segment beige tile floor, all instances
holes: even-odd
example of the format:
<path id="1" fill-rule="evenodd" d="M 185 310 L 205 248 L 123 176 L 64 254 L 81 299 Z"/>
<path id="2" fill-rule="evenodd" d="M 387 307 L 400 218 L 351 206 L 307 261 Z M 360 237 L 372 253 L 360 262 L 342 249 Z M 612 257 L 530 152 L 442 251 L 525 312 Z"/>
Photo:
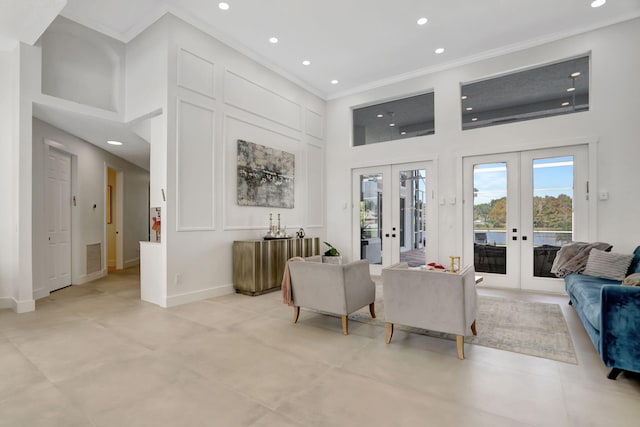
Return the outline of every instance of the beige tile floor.
<path id="1" fill-rule="evenodd" d="M 525 293 L 479 289 L 482 294 L 562 304 L 579 360 L 578 366 L 467 344 L 465 361 L 457 360 L 456 343 L 397 331 L 391 345 L 384 345 L 384 328 L 351 322 L 349 336 L 342 336 L 340 319 L 302 310 L 298 325 L 291 324 L 292 310 L 281 303 L 279 292 L 252 298 L 236 294 L 166 309 L 140 301 L 138 270 L 130 269 L 89 284 L 67 288 L 37 302 L 36 312 L 18 315 L 9 310 L 0 310 L 0 426 L 410 426 L 640 426 L 640 379 L 622 374 L 616 382 L 606 379 L 606 370 L 574 312 L 562 297 Z"/>

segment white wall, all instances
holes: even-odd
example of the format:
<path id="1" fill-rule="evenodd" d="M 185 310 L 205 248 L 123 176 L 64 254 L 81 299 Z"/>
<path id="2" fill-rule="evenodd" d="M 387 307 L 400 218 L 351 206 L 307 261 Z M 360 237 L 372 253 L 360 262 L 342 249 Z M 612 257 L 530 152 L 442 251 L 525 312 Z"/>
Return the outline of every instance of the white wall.
<path id="1" fill-rule="evenodd" d="M 351 182 L 351 168 L 434 159 L 438 168 L 438 192 L 441 197 L 457 196 L 458 204 L 438 206 L 439 224 L 439 261 L 446 264 L 449 255 L 462 253 L 462 203 L 460 158 L 465 155 L 523 150 L 568 143 L 597 141 L 596 170 L 592 170 L 592 179 L 597 173 L 598 185 L 592 185 L 592 195 L 601 190 L 610 192 L 610 200 L 597 202 L 597 222 L 593 223 L 590 239 L 607 241 L 613 244 L 615 251 L 629 252 L 640 243 L 640 224 L 637 214 L 640 210 L 640 169 L 637 165 L 640 154 L 640 122 L 637 118 L 637 96 L 640 92 L 640 80 L 633 77 L 640 72 L 640 59 L 635 41 L 640 40 L 640 19 L 631 21 L 519 52 L 412 79 L 327 102 L 327 216 L 332 220 L 328 223 L 327 238 L 339 248 L 352 248 L 350 211 L 342 208 L 351 202 L 351 193 L 345 190 L 345 182 Z M 590 111 L 580 113 L 461 132 L 460 83 L 588 53 L 592 53 L 590 96 Z M 351 148 L 351 108 L 427 91 L 435 89 L 435 135 Z"/>
<path id="2" fill-rule="evenodd" d="M 269 212 L 282 214 L 282 222 L 291 232 L 303 226 L 311 237 L 324 235 L 323 177 L 324 145 L 324 102 L 306 91 L 173 16 L 169 16 L 169 62 L 167 116 L 167 209 L 163 213 L 163 240 L 167 245 L 167 306 L 232 292 L 232 244 L 233 240 L 260 239 L 267 232 Z M 294 153 L 296 157 L 295 194 L 295 209 L 239 207 L 236 201 L 236 168 L 237 138 Z M 201 153 L 201 157 L 193 158 L 194 153 Z M 189 176 L 200 176 L 196 181 Z M 197 212 L 187 216 L 184 212 Z"/>
<path id="3" fill-rule="evenodd" d="M 146 115 L 158 109 L 163 109 L 167 101 L 168 34 L 167 25 L 167 20 L 166 16 L 160 19 L 131 41 L 125 46 L 126 67 L 125 74 L 126 78 L 125 91 L 125 117 L 127 122 Z"/>
<path id="4" fill-rule="evenodd" d="M 160 111 L 161 113 L 148 120 L 148 129 L 150 145 L 150 207 L 161 207 L 161 241 L 140 244 L 141 258 L 141 299 L 166 307 L 167 293 L 167 240 L 166 236 L 167 224 L 166 220 L 167 204 L 162 194 L 167 194 L 167 126 L 168 78 L 168 24 L 169 18 L 165 15 L 132 40 L 126 46 L 126 104 L 125 108 L 127 120 L 147 115 L 152 112 Z"/>
<path id="5" fill-rule="evenodd" d="M 46 123 L 34 118 L 33 123 L 33 208 L 35 213 L 33 223 L 33 293 L 39 297 L 49 294 L 46 290 L 46 255 L 45 190 L 46 156 L 49 148 L 44 140 L 49 140 L 61 145 L 56 148 L 72 155 L 72 193 L 76 198 L 77 205 L 72 207 L 72 284 L 80 284 L 106 273 L 107 265 L 103 262 L 101 273 L 93 276 L 86 275 L 86 244 L 101 243 L 104 255 L 107 246 L 105 230 L 106 220 L 106 165 L 122 171 L 124 192 L 123 207 L 124 214 L 121 229 L 123 236 L 123 257 L 125 265 L 135 265 L 139 260 L 139 241 L 148 240 L 148 195 L 149 177 L 148 172 L 105 151 Z"/>
<path id="6" fill-rule="evenodd" d="M 0 212 L 0 235 L 4 236 L 0 241 L 0 308 L 14 308 L 14 284 L 16 276 L 14 256 L 15 252 L 15 221 L 14 214 L 16 206 L 13 200 L 13 187 L 15 183 L 14 173 L 16 173 L 13 160 L 13 153 L 15 149 L 14 136 L 14 123 L 16 122 L 17 100 L 18 93 L 15 89 L 19 84 L 17 71 L 18 67 L 16 60 L 17 54 L 9 52 L 0 52 L 0 104 L 0 149 L 3 154 L 0 158 L 0 198 L 6 202 Z"/>
<path id="7" fill-rule="evenodd" d="M 116 112 L 122 112 L 124 103 L 125 48 L 123 43 L 80 25 L 59 15 L 54 21 L 41 38 L 42 53 L 42 93 L 82 104 Z"/>

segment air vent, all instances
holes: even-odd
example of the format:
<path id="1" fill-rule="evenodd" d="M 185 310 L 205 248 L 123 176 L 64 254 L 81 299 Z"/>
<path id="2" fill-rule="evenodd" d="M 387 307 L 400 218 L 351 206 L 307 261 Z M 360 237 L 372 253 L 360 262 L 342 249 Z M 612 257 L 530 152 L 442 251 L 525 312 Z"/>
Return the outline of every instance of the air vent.
<path id="1" fill-rule="evenodd" d="M 96 243 L 94 244 L 90 244 L 86 246 L 86 273 L 87 275 L 102 271 L 101 259 L 102 261 L 101 243 Z"/>

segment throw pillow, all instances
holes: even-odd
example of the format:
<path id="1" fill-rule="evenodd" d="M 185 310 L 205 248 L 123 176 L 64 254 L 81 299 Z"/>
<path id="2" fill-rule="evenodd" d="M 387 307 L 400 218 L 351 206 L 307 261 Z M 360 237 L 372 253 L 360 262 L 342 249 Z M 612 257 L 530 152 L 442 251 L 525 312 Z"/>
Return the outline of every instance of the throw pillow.
<path id="1" fill-rule="evenodd" d="M 606 252 L 598 249 L 592 249 L 589 254 L 586 267 L 582 274 L 613 280 L 622 280 L 625 276 L 633 258 L 633 255 L 627 255 L 610 252 Z"/>
<path id="2" fill-rule="evenodd" d="M 626 277 L 622 282 L 623 285 L 632 286 L 640 286 L 640 273 L 635 273 Z"/>

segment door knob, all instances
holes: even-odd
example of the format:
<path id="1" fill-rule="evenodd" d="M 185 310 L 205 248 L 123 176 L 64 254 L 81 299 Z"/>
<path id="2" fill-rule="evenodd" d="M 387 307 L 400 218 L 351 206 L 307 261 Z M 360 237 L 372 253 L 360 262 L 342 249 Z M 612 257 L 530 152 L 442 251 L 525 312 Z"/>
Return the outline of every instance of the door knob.
<path id="1" fill-rule="evenodd" d="M 386 235 L 385 233 L 385 237 L 389 238 L 387 237 L 391 236 L 387 233 Z"/>
<path id="2" fill-rule="evenodd" d="M 522 240 L 527 240 L 527 236 L 522 236 Z"/>
<path id="3" fill-rule="evenodd" d="M 396 234 L 392 234 L 392 237 L 395 238 L 396 236 Z"/>

